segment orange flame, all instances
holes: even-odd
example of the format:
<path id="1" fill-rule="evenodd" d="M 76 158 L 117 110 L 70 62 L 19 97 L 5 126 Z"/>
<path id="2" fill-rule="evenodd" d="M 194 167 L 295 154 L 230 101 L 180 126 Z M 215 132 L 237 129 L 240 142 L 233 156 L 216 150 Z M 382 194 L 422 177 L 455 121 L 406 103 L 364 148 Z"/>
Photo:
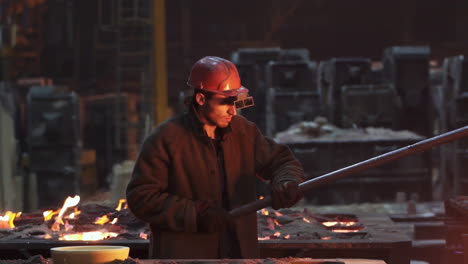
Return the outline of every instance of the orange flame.
<path id="1" fill-rule="evenodd" d="M 287 235 L 283 238 L 288 239 L 290 238 L 290 234 Z"/>
<path id="2" fill-rule="evenodd" d="M 329 221 L 327 222 L 322 222 L 323 225 L 328 227 L 339 226 L 353 226 L 357 224 L 357 222 L 355 221 Z"/>
<path id="3" fill-rule="evenodd" d="M 275 219 L 274 218 L 274 223 L 278 226 L 283 226 Z"/>
<path id="4" fill-rule="evenodd" d="M 262 210 L 261 208 L 261 214 L 264 215 L 269 215 L 268 209 L 267 211 L 264 207 Z"/>
<path id="5" fill-rule="evenodd" d="M 120 199 L 118 205 L 115 209 L 117 211 L 121 211 L 122 207 L 123 204 L 125 203 L 124 209 L 127 209 L 128 207 L 127 202 L 126 204 L 126 199 Z"/>
<path id="6" fill-rule="evenodd" d="M 53 216 L 58 214 L 59 212 L 59 210 L 54 211 L 52 210 L 48 210 L 43 212 L 44 221 L 48 221 L 52 219 Z"/>
<path id="7" fill-rule="evenodd" d="M 279 232 L 275 232 L 273 235 L 273 236 L 278 237 L 282 234 Z"/>
<path id="8" fill-rule="evenodd" d="M 107 215 L 103 215 L 105 216 L 98 217 L 94 223 L 95 224 L 103 225 L 108 222 L 109 222 L 109 217 L 108 219 Z"/>
<path id="9" fill-rule="evenodd" d="M 51 230 L 54 231 L 59 231 L 60 229 L 60 224 L 64 224 L 62 220 L 63 215 L 68 208 L 71 207 L 75 206 L 79 203 L 80 199 L 80 196 L 76 195 L 73 198 L 69 196 L 66 199 L 54 223 L 51 227 Z"/>
<path id="10" fill-rule="evenodd" d="M 113 232 L 105 232 L 96 231 L 92 232 L 88 232 L 72 234 L 64 235 L 63 236 L 58 239 L 60 240 L 75 241 L 79 240 L 84 241 L 94 241 L 101 240 L 118 236 L 118 234 Z"/>
<path id="11" fill-rule="evenodd" d="M 4 216 L 0 216 L 0 228 L 8 229 L 9 228 L 14 228 L 15 226 L 13 222 L 17 214 L 10 211 L 7 211 Z M 22 213 L 18 213 L 19 214 L 18 215 Z"/>
<path id="12" fill-rule="evenodd" d="M 140 238 L 147 240 L 148 239 L 148 235 L 145 233 L 141 232 L 139 235 Z"/>

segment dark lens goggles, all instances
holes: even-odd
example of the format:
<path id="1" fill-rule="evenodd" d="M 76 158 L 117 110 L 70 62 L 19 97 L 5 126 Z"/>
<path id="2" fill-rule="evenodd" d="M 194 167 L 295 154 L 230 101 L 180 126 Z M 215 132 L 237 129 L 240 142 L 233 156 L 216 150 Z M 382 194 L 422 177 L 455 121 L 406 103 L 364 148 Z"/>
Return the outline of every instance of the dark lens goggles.
<path id="1" fill-rule="evenodd" d="M 248 97 L 234 101 L 234 106 L 235 104 L 236 109 L 240 109 L 249 107 L 254 105 L 254 101 L 252 96 Z"/>

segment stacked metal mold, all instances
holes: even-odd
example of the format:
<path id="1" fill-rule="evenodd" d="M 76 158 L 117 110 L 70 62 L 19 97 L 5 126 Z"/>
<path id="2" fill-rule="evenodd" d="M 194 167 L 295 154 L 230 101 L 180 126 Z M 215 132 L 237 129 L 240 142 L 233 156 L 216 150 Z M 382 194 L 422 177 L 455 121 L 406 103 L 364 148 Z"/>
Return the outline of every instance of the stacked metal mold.
<path id="1" fill-rule="evenodd" d="M 79 98 L 74 92 L 70 92 L 63 88 L 55 86 L 35 86 L 30 89 L 27 98 L 27 137 L 30 159 L 29 169 L 37 175 L 38 207 L 44 207 L 53 205 L 57 205 L 68 196 L 79 193 L 79 161 L 81 145 L 81 139 L 79 125 L 80 120 L 79 115 Z"/>

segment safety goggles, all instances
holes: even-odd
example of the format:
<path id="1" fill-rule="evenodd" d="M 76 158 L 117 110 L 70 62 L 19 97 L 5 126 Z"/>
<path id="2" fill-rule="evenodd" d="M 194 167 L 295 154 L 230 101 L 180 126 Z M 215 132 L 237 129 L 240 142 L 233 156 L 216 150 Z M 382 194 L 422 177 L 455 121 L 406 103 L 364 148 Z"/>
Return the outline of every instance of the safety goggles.
<path id="1" fill-rule="evenodd" d="M 253 106 L 254 105 L 254 101 L 252 96 L 248 96 L 248 97 L 241 99 L 240 100 L 238 96 L 238 98 L 235 102 L 234 100 L 234 104 L 236 108 L 237 109 L 241 109 Z"/>

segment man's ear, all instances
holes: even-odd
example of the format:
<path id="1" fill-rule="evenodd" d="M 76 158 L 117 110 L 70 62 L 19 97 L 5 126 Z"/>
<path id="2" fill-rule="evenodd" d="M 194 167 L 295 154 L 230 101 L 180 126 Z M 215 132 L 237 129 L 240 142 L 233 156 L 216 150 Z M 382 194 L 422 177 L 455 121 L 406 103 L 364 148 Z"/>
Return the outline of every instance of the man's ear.
<path id="1" fill-rule="evenodd" d="M 197 93 L 195 96 L 196 102 L 200 105 L 204 105 L 206 103 L 206 99 L 205 95 L 201 93 Z"/>

